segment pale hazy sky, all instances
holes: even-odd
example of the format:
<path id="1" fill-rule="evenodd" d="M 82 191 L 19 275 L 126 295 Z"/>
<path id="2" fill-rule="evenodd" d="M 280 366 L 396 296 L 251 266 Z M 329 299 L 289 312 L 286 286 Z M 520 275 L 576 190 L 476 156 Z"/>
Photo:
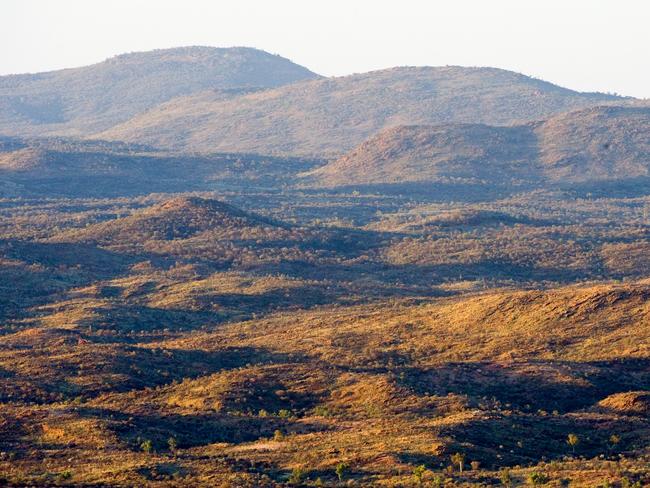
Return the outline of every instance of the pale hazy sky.
<path id="1" fill-rule="evenodd" d="M 90 64 L 119 53 L 185 45 L 252 46 L 282 55 L 323 75 L 341 75 L 400 65 L 440 65 L 493 66 L 517 71 L 582 91 L 608 91 L 633 96 L 650 98 L 650 0 L 325 0 L 0 0 L 0 74 L 41 71 Z"/>

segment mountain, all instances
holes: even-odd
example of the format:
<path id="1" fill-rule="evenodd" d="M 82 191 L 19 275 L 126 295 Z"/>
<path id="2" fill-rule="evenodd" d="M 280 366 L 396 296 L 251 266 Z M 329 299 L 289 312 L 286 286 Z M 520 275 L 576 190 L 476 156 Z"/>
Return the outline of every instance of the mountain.
<path id="1" fill-rule="evenodd" d="M 402 126 L 386 130 L 371 138 L 343 157 L 303 175 L 320 185 L 333 186 L 430 182 L 499 185 L 525 183 L 537 185 L 553 182 L 580 183 L 597 181 L 641 178 L 650 176 L 650 108 L 605 106 L 585 109 L 555 116 L 546 121 L 506 127 L 489 126 L 480 124 L 453 124 L 437 126 Z"/>
<path id="2" fill-rule="evenodd" d="M 170 241 L 178 239 L 187 239 L 207 231 L 221 232 L 236 231 L 256 227 L 276 226 L 267 219 L 250 214 L 218 200 L 195 197 L 177 197 L 139 211 L 129 216 L 93 225 L 81 230 L 75 230 L 60 236 L 55 240 L 64 241 L 82 242 L 105 245 L 143 244 L 150 240 L 159 241 Z"/>
<path id="3" fill-rule="evenodd" d="M 386 130 L 371 138 L 343 157 L 307 174 L 326 186 L 337 186 L 351 184 L 364 184 L 418 182 L 447 182 L 462 181 L 466 183 L 480 183 L 493 178 L 501 180 L 513 177 L 526 178 L 531 169 L 527 162 L 534 159 L 535 141 L 534 135 L 526 126 L 512 127 L 498 127 L 479 124 L 452 124 L 439 126 L 400 126 Z"/>
<path id="4" fill-rule="evenodd" d="M 542 167 L 546 176 L 555 181 L 569 181 L 580 182 L 594 180 L 624 179 L 650 176 L 650 107 L 631 108 L 627 107 L 596 107 L 591 109 L 565 114 L 552 118 L 535 128 Z"/>
<path id="5" fill-rule="evenodd" d="M 318 78 L 316 74 L 284 58 L 251 48 L 181 47 L 120 55 L 90 66 L 42 73 L 0 76 L 0 134 L 13 135 L 82 135 L 104 130 L 172 98 L 203 90 L 216 90 L 220 97 L 227 97 L 256 88 L 269 88 L 302 80 Z"/>
<path id="6" fill-rule="evenodd" d="M 95 136 L 107 139 L 145 142 L 157 146 L 206 151 L 216 151 L 311 154 L 340 154 L 351 149 L 368 137 L 386 128 L 399 125 L 459 123 L 479 123 L 498 125 L 542 119 L 567 110 L 622 100 L 616 97 L 600 94 L 579 93 L 516 73 L 493 68 L 439 67 L 402 67 L 342 77 L 312 80 L 227 99 L 208 93 L 201 93 L 175 99 Z"/>

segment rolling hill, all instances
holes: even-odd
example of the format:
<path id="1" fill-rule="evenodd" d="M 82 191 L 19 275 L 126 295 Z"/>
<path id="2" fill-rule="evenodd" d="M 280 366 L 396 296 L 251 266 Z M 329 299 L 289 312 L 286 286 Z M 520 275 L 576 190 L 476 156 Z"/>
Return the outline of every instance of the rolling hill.
<path id="1" fill-rule="evenodd" d="M 172 98 L 202 90 L 216 90 L 215 96 L 225 98 L 254 89 L 276 87 L 284 84 L 319 77 L 312 72 L 281 57 L 250 48 L 181 47 L 120 55 L 90 66 L 41 73 L 0 76 L 0 135 L 82 135 L 104 130 Z"/>
<path id="2" fill-rule="evenodd" d="M 559 115 L 542 122 L 502 127 L 472 124 L 455 124 L 435 126 L 402 126 L 386 130 L 368 140 L 346 155 L 304 175 L 322 186 L 335 186 L 424 182 L 479 184 L 490 186 L 526 183 L 539 186 L 554 183 L 581 183 L 608 180 L 625 180 L 648 177 L 650 172 L 650 108 L 605 106 L 590 108 Z"/>
<path id="3" fill-rule="evenodd" d="M 0 458 L 4 476 L 27 484 L 47 484 L 48 476 L 58 481 L 66 470 L 77 485 L 108 479 L 114 487 L 144 484 L 211 486 L 215 480 L 236 479 L 240 486 L 284 486 L 298 467 L 303 481 L 289 484 L 301 486 L 340 486 L 335 470 L 338 463 L 346 463 L 345 477 L 360 487 L 390 482 L 404 486 L 421 486 L 412 476 L 415 467 L 425 463 L 429 480 L 448 480 L 459 486 L 498 485 L 506 468 L 515 486 L 524 484 L 533 472 L 543 473 L 555 485 L 570 476 L 572 485 L 585 487 L 625 478 L 647 482 L 648 416 L 648 283 L 576 286 L 542 291 L 497 290 L 463 297 L 446 297 L 415 304 L 409 301 L 269 314 L 264 318 L 223 324 L 210 330 L 192 331 L 154 342 L 134 335 L 135 343 L 113 343 L 85 323 L 71 324 L 68 329 L 40 327 L 7 334 L 0 355 L 0 371 L 11 379 L 0 386 L 2 445 L 6 451 L 25 450 L 18 460 Z M 463 471 L 447 468 L 451 454 L 462 452 L 476 465 Z M 571 433 L 580 440 L 574 455 L 566 440 Z M 26 470 L 45 458 L 49 471 Z"/>
<path id="4" fill-rule="evenodd" d="M 178 239 L 187 239 L 205 232 L 241 232 L 248 228 L 275 226 L 270 220 L 249 214 L 239 209 L 218 200 L 195 197 L 177 197 L 144 209 L 129 216 L 93 225 L 81 230 L 75 231 L 65 237 L 61 236 L 58 239 L 107 245 L 143 244 L 150 240 L 172 241 Z"/>
<path id="5" fill-rule="evenodd" d="M 492 68 L 440 67 L 402 67 L 336 78 L 313 80 L 232 98 L 227 100 L 209 93 L 200 93 L 175 99 L 95 136 L 99 138 L 144 142 L 157 146 L 206 151 L 315 154 L 340 154 L 351 149 L 376 132 L 393 126 L 411 124 L 476 123 L 497 125 L 541 119 L 568 110 L 622 100 L 617 97 L 600 94 L 579 93 L 516 73 Z"/>
<path id="6" fill-rule="evenodd" d="M 591 109 L 565 114 L 552 118 L 535 128 L 543 171 L 548 178 L 555 181 L 581 182 L 595 180 L 629 179 L 650 176 L 650 107 L 629 108 L 623 107 L 599 107 Z"/>

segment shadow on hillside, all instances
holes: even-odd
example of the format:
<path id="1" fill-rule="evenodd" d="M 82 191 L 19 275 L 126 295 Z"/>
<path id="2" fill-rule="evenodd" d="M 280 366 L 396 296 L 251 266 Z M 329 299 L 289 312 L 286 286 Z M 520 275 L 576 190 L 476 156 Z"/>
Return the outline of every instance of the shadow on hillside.
<path id="1" fill-rule="evenodd" d="M 89 284 L 99 279 L 109 279 L 117 276 L 126 270 L 133 259 L 92 246 L 77 244 L 32 242 L 12 240 L 0 240 L 0 257 L 15 261 L 14 264 L 0 266 L 0 277 L 5 284 L 0 284 L 0 319 L 16 318 L 28 315 L 27 309 L 31 306 L 45 303 L 47 297 L 54 293 L 59 293 L 71 288 Z"/>
<path id="2" fill-rule="evenodd" d="M 304 308 L 329 303 L 331 298 L 323 287 L 306 285 L 297 287 L 272 289 L 261 293 L 233 293 L 215 294 L 202 297 L 206 308 L 215 306 L 219 312 L 226 315 L 260 313 L 289 308 Z"/>
<path id="3" fill-rule="evenodd" d="M 628 359 L 609 362 L 589 362 L 583 363 L 564 361 L 530 361 L 505 364 L 487 363 L 452 363 L 429 369 L 406 368 L 400 382 L 419 394 L 431 394 L 442 396 L 452 393 L 467 396 L 473 404 L 487 408 L 515 410 L 530 412 L 539 411 L 566 413 L 589 407 L 608 395 L 625 391 L 650 389 L 650 359 Z"/>
<path id="4" fill-rule="evenodd" d="M 636 198 L 650 194 L 650 177 L 636 177 L 632 178 L 618 179 L 609 181 L 607 180 L 582 183 L 573 183 L 570 185 L 560 185 L 560 188 L 565 191 L 570 195 L 579 198 Z"/>
<path id="5" fill-rule="evenodd" d="M 323 432 L 329 428 L 325 425 L 317 423 L 304 424 L 277 417 L 262 417 L 216 412 L 183 415 L 174 413 L 167 414 L 156 412 L 149 413 L 129 414 L 117 410 L 91 407 L 82 407 L 77 409 L 77 413 L 83 418 L 109 419 L 111 428 L 121 441 L 129 445 L 135 450 L 141 450 L 140 443 L 145 440 L 150 440 L 155 450 L 168 450 L 168 440 L 171 436 L 176 439 L 179 449 L 206 445 L 219 442 L 225 442 L 235 444 L 250 442 L 266 438 L 271 439 L 277 429 L 287 434 L 298 433 Z"/>
<path id="6" fill-rule="evenodd" d="M 104 389 L 104 391 L 124 392 L 165 385 L 170 383 L 212 374 L 224 370 L 240 368 L 244 366 L 270 364 L 281 364 L 295 361 L 296 357 L 252 347 L 228 347 L 215 351 L 206 351 L 198 349 L 153 349 L 138 347 L 125 347 L 119 349 L 115 355 L 109 358 L 109 362 L 97 372 L 104 374 L 118 374 L 124 377 L 125 381 L 118 385 Z"/>
<path id="7" fill-rule="evenodd" d="M 108 392 L 123 393 L 168 385 L 173 382 L 196 378 L 226 370 L 256 365 L 290 363 L 302 358 L 251 347 L 226 348 L 213 352 L 190 349 L 153 349 L 129 346 L 99 345 L 89 343 L 61 349 L 55 347 L 20 353 L 20 360 L 31 362 L 33 369 L 22 374 L 5 373 L 10 376 L 0 390 L 0 397 L 23 401 L 43 404 L 83 397 L 87 399 Z"/>
<path id="8" fill-rule="evenodd" d="M 117 337 L 113 336 L 103 336 L 97 340 L 122 342 L 126 339 L 122 336 L 139 332 L 166 331 L 183 331 L 207 324 L 212 324 L 223 321 L 222 314 L 211 312 L 191 310 L 159 308 L 136 304 L 120 303 L 111 302 L 109 306 L 96 309 L 97 316 L 84 321 L 80 325 L 90 327 L 94 330 L 103 329 L 115 333 Z M 138 338 L 140 343 L 142 338 Z"/>
<path id="9" fill-rule="evenodd" d="M 16 415 L 13 415 L 6 412 L 2 412 L 2 422 L 0 422 L 0 449 L 3 451 L 14 451 L 13 446 L 23 440 L 24 437 L 28 435 L 28 430 L 25 425 L 24 419 Z"/>
<path id="10" fill-rule="evenodd" d="M 292 277 L 313 280 L 329 280 L 349 283 L 372 280 L 381 286 L 382 295 L 393 293 L 397 296 L 419 294 L 427 295 L 426 290 L 435 291 L 435 295 L 441 295 L 441 290 L 432 290 L 431 287 L 455 281 L 503 280 L 523 283 L 537 281 L 549 280 L 560 283 L 568 283 L 596 276 L 596 271 L 589 270 L 528 266 L 496 261 L 485 261 L 473 263 L 457 263 L 431 265 L 427 264 L 408 264 L 398 265 L 376 261 L 357 263 L 353 262 L 337 264 L 325 263 L 313 263 L 302 261 L 284 261 L 278 264 L 266 265 L 260 270 L 269 273 L 281 273 Z"/>
<path id="11" fill-rule="evenodd" d="M 0 249 L 5 256 L 23 261 L 29 264 L 35 264 L 50 268 L 73 268 L 83 272 L 97 274 L 91 278 L 110 278 L 123 271 L 134 262 L 133 258 L 88 244 L 74 243 L 35 242 L 31 241 L 6 240 L 0 242 Z"/>
<path id="12" fill-rule="evenodd" d="M 482 418 L 467 421 L 461 424 L 443 426 L 439 434 L 452 438 L 457 445 L 454 450 L 465 452 L 469 459 L 478 459 L 484 467 L 495 467 L 520 464 L 537 463 L 543 458 L 558 458 L 575 455 L 590 458 L 602 455 L 612 455 L 632 449 L 644 448 L 649 445 L 647 435 L 650 424 L 647 420 L 621 417 L 601 418 L 589 416 L 563 415 L 558 416 L 491 414 Z M 577 435 L 580 443 L 573 450 L 567 443 L 567 436 L 571 433 Z M 618 446 L 612 446 L 609 442 L 609 437 L 614 434 L 622 436 L 624 440 Z"/>

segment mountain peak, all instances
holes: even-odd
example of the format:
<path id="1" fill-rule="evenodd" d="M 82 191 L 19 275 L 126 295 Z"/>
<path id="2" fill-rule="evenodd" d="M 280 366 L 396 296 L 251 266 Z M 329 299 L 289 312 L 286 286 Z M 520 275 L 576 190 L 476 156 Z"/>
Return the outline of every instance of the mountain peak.
<path id="1" fill-rule="evenodd" d="M 291 63 L 288 59 L 257 48 L 243 46 L 225 47 L 219 47 L 200 45 L 184 46 L 157 49 L 146 51 L 138 51 L 123 53 L 108 58 L 102 62 L 115 64 L 126 63 L 148 63 L 152 61 L 163 62 L 204 62 L 212 60 L 220 60 L 226 58 L 239 58 L 243 60 L 278 59 Z"/>
<path id="2" fill-rule="evenodd" d="M 298 81 L 319 78 L 315 73 L 284 58 L 256 49 L 243 47 L 221 48 L 202 46 L 192 46 L 123 54 L 89 66 L 35 74 L 6 76 L 0 77 L 0 132 L 9 135 L 83 135 L 106 129 L 175 97 L 210 89 L 271 88 Z"/>

